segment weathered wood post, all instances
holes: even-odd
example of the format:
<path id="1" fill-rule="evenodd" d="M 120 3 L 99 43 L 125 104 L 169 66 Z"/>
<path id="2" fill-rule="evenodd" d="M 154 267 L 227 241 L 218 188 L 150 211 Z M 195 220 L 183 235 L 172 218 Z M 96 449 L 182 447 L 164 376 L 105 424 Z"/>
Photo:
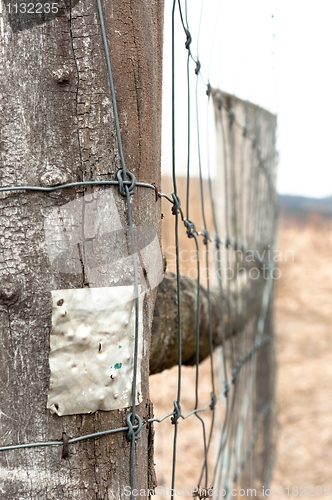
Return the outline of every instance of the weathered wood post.
<path id="1" fill-rule="evenodd" d="M 53 186 L 68 182 L 115 179 L 120 166 L 119 154 L 99 20 L 96 3 L 80 0 L 79 2 L 2 4 L 0 49 L 1 55 L 0 102 L 1 106 L 0 157 L 1 187 L 18 185 Z M 73 187 L 49 193 L 33 192 L 1 192 L 0 209 L 1 233 L 0 261 L 1 361 L 0 365 L 1 405 L 0 410 L 1 446 L 61 439 L 62 434 L 72 437 L 125 426 L 128 409 L 62 416 L 52 414 L 46 409 L 50 378 L 49 357 L 52 310 L 51 291 L 87 287 L 89 279 L 84 268 L 86 247 L 78 257 L 82 265 L 82 272 L 67 272 L 52 264 L 44 230 L 45 220 L 54 209 L 61 211 L 64 204 L 83 198 L 83 212 L 87 209 L 88 195 L 102 188 Z M 112 66 L 126 167 L 140 180 L 160 186 L 161 97 L 162 75 L 163 1 L 103 0 L 102 4 Z M 129 466 L 130 444 L 124 431 L 109 436 L 84 440 L 69 446 L 69 457 L 62 459 L 62 446 L 49 446 L 0 452 L 0 499 L 107 499 L 124 497 L 123 489 L 130 484 Z M 160 236 L 160 205 L 153 190 L 136 187 L 131 203 L 134 226 L 147 227 Z M 144 332 L 141 370 L 143 399 L 136 411 L 145 423 L 151 414 L 148 386 L 149 362 L 149 342 L 155 294 L 152 290 L 145 298 L 143 312 Z M 152 432 L 150 425 L 144 425 L 135 446 L 135 487 L 147 489 L 155 484 L 151 451 Z M 115 200 L 119 219 L 124 230 L 119 236 L 121 245 L 128 225 L 126 202 L 117 187 L 109 187 Z M 97 262 L 89 277 L 103 271 L 104 262 Z"/>

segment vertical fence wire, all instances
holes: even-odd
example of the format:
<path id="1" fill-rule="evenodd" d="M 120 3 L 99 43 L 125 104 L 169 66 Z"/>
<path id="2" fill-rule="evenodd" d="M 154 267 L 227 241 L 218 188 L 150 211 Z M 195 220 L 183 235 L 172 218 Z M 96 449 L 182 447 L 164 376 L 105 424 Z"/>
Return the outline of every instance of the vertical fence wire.
<path id="1" fill-rule="evenodd" d="M 172 149 L 173 209 L 175 233 L 177 292 L 178 306 L 182 300 L 178 271 L 183 269 L 180 248 L 194 248 L 196 276 L 196 309 L 192 316 L 192 327 L 195 333 L 196 350 L 193 412 L 201 423 L 203 437 L 196 436 L 197 446 L 201 446 L 202 467 L 197 479 L 198 493 L 194 491 L 194 496 L 208 497 L 209 487 L 229 498 L 234 487 L 263 485 L 264 479 L 263 455 L 267 453 L 273 438 L 272 423 L 268 424 L 267 415 L 273 407 L 274 364 L 265 363 L 267 387 L 261 377 L 259 365 L 261 353 L 271 358 L 273 331 L 271 317 L 273 280 L 268 276 L 262 278 L 263 270 L 272 268 L 265 251 L 274 248 L 275 213 L 275 116 L 251 104 L 212 87 L 208 82 L 204 89 L 207 101 L 207 109 L 213 108 L 219 154 L 217 179 L 211 173 L 210 162 L 209 111 L 204 119 L 200 110 L 203 98 L 204 64 L 191 52 L 191 44 L 195 40 L 199 51 L 198 41 L 201 19 L 199 20 L 196 40 L 189 27 L 187 2 L 173 1 L 172 14 Z M 211 417 L 209 427 L 199 411 L 200 357 L 201 336 L 200 316 L 202 289 L 207 296 L 209 324 L 208 336 L 211 377 Z M 178 126 L 176 116 L 180 109 L 186 116 L 186 175 L 182 178 L 178 155 Z M 215 355 L 212 325 L 212 296 L 217 290 L 219 294 L 220 314 L 225 320 L 221 321 L 220 332 L 223 347 Z M 175 456 L 181 461 L 186 459 L 180 447 L 177 451 L 179 427 L 174 433 L 171 490 L 172 499 L 177 485 L 184 486 L 176 473 Z M 177 73 L 176 56 L 182 49 L 187 51 L 185 66 L 186 80 L 180 84 Z M 202 126 L 206 123 L 207 158 L 202 160 Z M 185 215 L 181 212 L 178 186 L 184 185 Z M 179 85 L 186 87 L 186 101 L 182 104 L 177 96 Z M 180 44 L 175 35 L 177 22 L 182 25 L 184 36 Z M 193 164 L 198 170 L 198 192 L 194 190 Z M 215 383 L 216 369 L 218 373 L 219 389 Z M 204 226 L 199 229 L 198 215 Z M 212 445 L 215 447 L 214 458 L 211 454 Z M 259 283 L 255 281 L 258 273 Z M 176 402 L 181 411 L 178 398 Z"/>
<path id="2" fill-rule="evenodd" d="M 173 192 L 165 198 L 172 203 L 171 211 L 174 218 L 174 232 L 176 264 L 177 347 L 178 353 L 176 394 L 172 409 L 161 418 L 149 420 L 161 422 L 170 416 L 173 427 L 173 441 L 171 471 L 171 500 L 175 496 L 177 480 L 177 458 L 187 459 L 178 445 L 179 419 L 189 422 L 189 416 L 194 415 L 199 422 L 201 430 L 198 440 L 201 466 L 197 472 L 197 487 L 191 494 L 201 499 L 218 495 L 228 499 L 234 497 L 233 490 L 241 488 L 262 488 L 271 473 L 273 438 L 273 406 L 275 367 L 273 344 L 273 263 L 268 252 L 275 249 L 275 215 L 276 211 L 275 174 L 275 116 L 260 108 L 212 87 L 202 75 L 202 67 L 198 57 L 199 49 L 199 36 L 203 6 L 202 1 L 197 38 L 197 58 L 191 52 L 192 35 L 189 29 L 187 1 L 184 14 L 180 0 L 172 0 L 172 174 Z M 101 3 L 97 0 L 97 4 L 114 114 L 121 167 L 116 180 L 108 183 L 119 186 L 121 195 L 125 197 L 130 237 L 130 248 L 133 260 L 135 303 L 135 332 L 132 395 L 132 410 L 127 419 L 127 426 L 67 440 L 67 444 L 118 432 L 126 432 L 131 444 L 129 461 L 131 498 L 134 498 L 135 474 L 137 463 L 135 444 L 142 426 L 142 421 L 136 408 L 136 389 L 138 366 L 139 316 L 139 274 L 130 197 L 132 174 L 126 169 L 108 46 Z M 181 408 L 183 355 L 182 348 L 180 250 L 184 236 L 194 250 L 196 261 L 196 297 L 191 326 L 195 338 L 194 383 L 186 389 L 194 391 L 194 408 L 188 415 L 183 415 Z M 177 128 L 176 114 L 181 105 L 177 97 L 176 66 L 176 51 L 186 49 L 186 99 L 187 147 L 185 190 L 185 217 L 182 210 L 179 189 Z M 210 381 L 209 403 L 200 409 L 200 382 L 201 344 L 205 341 L 208 346 Z M 210 154 L 209 114 L 212 110 L 215 117 L 216 136 L 219 152 L 217 176 L 211 175 Z M 212 324 L 212 304 L 216 296 L 219 316 L 218 332 L 221 348 L 215 352 L 215 334 Z M 208 338 L 202 339 L 201 324 L 202 296 L 207 296 Z M 62 445 L 61 440 L 0 447 L 0 451 L 29 447 Z M 193 207 L 192 196 L 192 163 L 194 159 L 198 166 L 198 194 Z M 184 46 L 177 46 L 175 25 L 181 23 L 184 33 Z M 202 154 L 202 124 L 206 125 L 207 157 Z M 51 191 L 44 188 L 11 186 L 0 190 L 30 190 Z M 203 91 L 205 95 L 207 112 L 205 117 L 199 112 Z M 203 226 L 201 231 L 193 218 L 192 213 L 198 214 Z M 81 182 L 60 186 L 51 189 L 62 189 L 69 186 L 94 184 Z M 208 425 L 203 416 L 209 409 L 212 413 Z M 197 142 L 194 146 L 192 127 L 195 127 Z M 195 79 L 195 93 L 192 101 L 193 75 Z M 136 183 L 142 186 L 154 189 L 152 184 Z"/>

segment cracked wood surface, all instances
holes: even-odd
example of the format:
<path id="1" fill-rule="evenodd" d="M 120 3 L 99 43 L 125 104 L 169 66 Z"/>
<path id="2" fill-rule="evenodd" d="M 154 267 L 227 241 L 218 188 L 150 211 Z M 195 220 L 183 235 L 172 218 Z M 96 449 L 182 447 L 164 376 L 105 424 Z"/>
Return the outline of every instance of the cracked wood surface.
<path id="1" fill-rule="evenodd" d="M 72 181 L 113 178 L 120 165 L 108 79 L 96 4 L 82 0 L 64 15 L 29 29 L 13 32 L 5 15 L 0 48 L 2 55 L 0 82 L 1 122 L 0 145 L 0 166 L 1 186 L 22 185 L 50 186 Z M 47 254 L 43 229 L 44 220 L 51 210 L 83 195 L 82 189 L 72 188 L 51 193 L 15 192 L 1 194 L 0 205 L 1 242 L 0 255 L 0 314 L 1 355 L 0 370 L 1 398 L 1 445 L 61 439 L 63 431 L 71 437 L 125 425 L 126 410 L 58 418 L 46 410 L 49 376 L 49 339 L 51 324 L 51 290 L 84 287 L 85 277 L 78 274 L 62 274 L 52 269 Z M 160 184 L 160 156 L 163 2 L 127 0 L 103 2 L 126 164 L 139 181 Z M 129 445 L 123 432 L 104 438 L 88 440 L 69 446 L 69 458 L 63 459 L 61 446 L 0 452 L 0 499 L 106 499 L 123 497 L 123 487 L 129 484 Z M 136 487 L 146 489 L 154 485 L 152 452 L 153 430 L 144 425 L 136 446 Z M 160 204 L 154 202 L 154 191 L 137 188 L 131 202 L 135 226 L 150 224 L 160 237 Z M 152 412 L 148 391 L 148 354 L 143 361 L 142 381 L 144 399 L 137 412 L 146 419 Z M 145 345 L 149 345 L 149 339 L 155 294 L 151 293 L 145 304 Z M 118 210 L 125 228 L 127 223 L 127 212 L 124 199 L 114 190 Z"/>

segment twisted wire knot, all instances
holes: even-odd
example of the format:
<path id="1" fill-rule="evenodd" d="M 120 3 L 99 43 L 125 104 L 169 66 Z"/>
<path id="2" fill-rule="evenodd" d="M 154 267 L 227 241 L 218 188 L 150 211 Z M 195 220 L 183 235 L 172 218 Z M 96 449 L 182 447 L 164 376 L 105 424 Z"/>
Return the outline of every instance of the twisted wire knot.
<path id="1" fill-rule="evenodd" d="M 215 234 L 215 245 L 217 250 L 219 250 L 221 245 L 221 240 L 218 234 Z"/>
<path id="2" fill-rule="evenodd" d="M 191 220 L 185 219 L 183 221 L 186 228 L 186 232 L 189 238 L 193 238 L 196 232 L 196 228 L 194 223 Z"/>
<path id="3" fill-rule="evenodd" d="M 230 108 L 229 111 L 229 117 L 230 125 L 234 125 L 233 124 L 235 120 L 235 113 L 234 108 Z"/>
<path id="4" fill-rule="evenodd" d="M 127 170 L 125 174 L 123 169 L 120 169 L 117 173 L 117 177 L 119 184 L 119 190 L 121 194 L 121 195 L 126 196 L 127 194 L 127 189 L 128 187 L 129 195 L 131 195 L 134 193 L 134 189 L 136 184 L 136 178 L 134 174 Z M 129 178 L 130 180 L 129 182 L 125 177 L 125 176 Z"/>
<path id="5" fill-rule="evenodd" d="M 210 236 L 209 233 L 205 227 L 203 229 L 203 236 L 204 236 L 203 240 L 203 244 L 206 245 L 207 245 L 210 240 Z"/>
<path id="6" fill-rule="evenodd" d="M 128 428 L 127 437 L 127 438 L 130 442 L 133 439 L 138 439 L 140 431 L 141 431 L 143 424 L 142 420 L 138 414 L 135 414 L 135 421 L 137 421 L 137 424 L 133 424 L 132 421 L 132 417 L 133 413 L 131 412 L 127 415 L 126 419 Z M 138 427 L 135 431 L 134 427 Z"/>
<path id="7" fill-rule="evenodd" d="M 185 29 L 186 37 L 185 47 L 188 51 L 190 48 L 190 46 L 192 42 L 192 38 L 191 34 L 188 29 Z"/>
<path id="8" fill-rule="evenodd" d="M 211 392 L 211 402 L 210 406 L 211 410 L 214 410 L 216 406 L 217 402 L 217 397 L 214 392 Z"/>
<path id="9" fill-rule="evenodd" d="M 173 417 L 171 418 L 171 422 L 172 424 L 176 424 L 178 420 L 181 416 L 181 409 L 177 401 L 174 401 L 174 412 L 175 412 Z"/>
<path id="10" fill-rule="evenodd" d="M 179 197 L 173 192 L 172 195 L 173 201 L 172 214 L 175 215 L 179 214 L 179 212 L 181 205 L 181 201 Z"/>
<path id="11" fill-rule="evenodd" d="M 216 96 L 217 102 L 218 111 L 219 110 L 221 110 L 223 106 L 223 99 L 221 93 L 218 92 Z"/>
<path id="12" fill-rule="evenodd" d="M 195 74 L 198 75 L 200 71 L 201 67 L 201 64 L 199 60 L 197 60 L 196 63 Z"/>

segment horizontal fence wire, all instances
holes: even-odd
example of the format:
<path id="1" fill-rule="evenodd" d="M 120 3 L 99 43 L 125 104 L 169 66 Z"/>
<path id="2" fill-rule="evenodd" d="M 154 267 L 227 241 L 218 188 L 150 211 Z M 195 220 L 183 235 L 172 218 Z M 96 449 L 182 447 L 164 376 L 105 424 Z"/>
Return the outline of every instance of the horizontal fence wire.
<path id="1" fill-rule="evenodd" d="M 143 422 L 136 408 L 136 379 L 137 375 L 139 306 L 135 299 L 135 342 L 132 411 L 127 417 L 127 425 L 117 428 L 75 437 L 64 436 L 60 440 L 0 446 L 2 452 L 27 448 L 72 445 L 83 440 L 94 439 L 120 432 L 126 433 L 131 443 L 130 458 L 130 471 L 131 493 L 134 489 L 134 473 L 137 466 L 135 443 L 143 426 L 147 423 L 161 423 L 169 418 L 173 427 L 173 447 L 170 479 L 172 500 L 179 478 L 177 473 L 178 457 L 186 458 L 184 452 L 178 448 L 179 422 L 195 416 L 201 429 L 200 447 L 201 468 L 197 473 L 197 483 L 203 497 L 212 496 L 211 484 L 215 491 L 225 491 L 224 498 L 230 498 L 231 487 L 262 487 L 268 477 L 271 457 L 274 436 L 273 425 L 275 369 L 273 334 L 273 263 L 267 252 L 275 249 L 276 184 L 275 117 L 266 111 L 212 87 L 207 79 L 202 76 L 202 65 L 192 46 L 193 40 L 188 21 L 188 5 L 174 0 L 172 7 L 172 193 L 163 193 L 153 184 L 137 181 L 125 164 L 111 65 L 101 3 L 97 0 L 101 31 L 112 98 L 121 166 L 116 179 L 100 181 L 71 182 L 51 187 L 33 186 L 9 186 L 0 188 L 1 193 L 39 192 L 46 193 L 69 188 L 96 186 L 115 186 L 126 200 L 132 255 L 136 252 L 130 197 L 135 195 L 136 187 L 154 190 L 155 202 L 162 198 L 171 204 L 176 255 L 178 356 L 177 387 L 172 409 L 160 417 L 150 418 Z M 192 318 L 196 347 L 194 385 L 186 390 L 194 390 L 194 408 L 186 413 L 182 413 L 182 341 L 181 328 L 180 249 L 188 244 L 195 255 L 196 287 L 196 305 Z M 187 166 L 184 192 L 180 196 L 177 156 L 178 151 L 176 113 L 177 109 L 176 72 L 175 59 L 176 55 L 175 26 L 179 19 L 183 28 L 185 44 L 180 48 L 187 50 L 186 73 L 187 153 Z M 203 81 L 207 104 L 207 116 L 212 107 L 215 116 L 216 136 L 218 148 L 218 179 L 213 179 L 210 170 L 210 158 L 203 158 L 201 147 L 202 126 L 203 120 L 198 110 Z M 201 316 L 201 289 L 204 284 L 207 298 L 209 325 L 208 335 L 210 382 L 209 401 L 200 407 L 199 386 L 200 382 Z M 211 295 L 216 289 L 220 295 L 220 316 L 228 319 L 221 324 L 222 348 L 215 352 L 212 324 Z M 199 169 L 199 217 L 192 201 L 193 176 L 191 171 L 193 157 L 197 161 Z M 265 265 L 268 278 L 257 280 L 247 275 L 255 268 L 260 274 Z M 138 276 L 137 261 L 134 257 L 134 279 L 136 292 L 138 292 Z M 202 416 L 209 410 L 211 414 L 209 427 Z M 253 297 L 258 297 L 259 307 L 252 311 Z M 237 264 L 243 265 L 244 271 L 239 272 Z M 230 279 L 227 274 L 230 270 L 234 271 Z M 180 200 L 185 200 L 183 209 Z"/>
<path id="2" fill-rule="evenodd" d="M 212 484 L 216 492 L 225 491 L 224 497 L 229 498 L 232 487 L 262 487 L 268 480 L 272 458 L 274 434 L 273 417 L 267 417 L 273 411 L 275 370 L 272 315 L 273 285 L 277 274 L 271 253 L 275 251 L 276 187 L 275 116 L 258 107 L 212 87 L 201 72 L 204 67 L 198 56 L 199 39 L 197 39 L 197 57 L 193 49 L 193 38 L 188 21 L 188 4 L 179 0 L 172 3 L 172 173 L 174 193 L 173 197 L 176 201 L 175 219 L 175 274 L 179 275 L 181 250 L 193 255 L 191 269 L 183 265 L 183 274 L 195 270 L 197 288 L 196 309 L 191 316 L 196 339 L 195 385 L 185 388 L 193 391 L 195 409 L 198 404 L 198 391 L 200 379 L 200 303 L 201 286 L 204 285 L 208 301 L 210 360 L 212 411 L 209 426 L 201 419 L 201 437 L 194 440 L 201 448 L 202 469 L 196 478 L 204 496 Z M 218 168 L 217 179 L 211 177 L 209 156 L 203 159 L 201 144 L 203 118 L 199 110 L 203 92 L 207 95 L 207 111 L 212 107 L 215 118 L 218 155 Z M 175 55 L 182 47 L 176 43 L 175 28 L 177 14 L 184 31 L 183 50 L 187 50 L 186 69 L 186 98 L 180 103 L 177 99 L 177 91 L 180 86 L 175 77 Z M 220 295 L 220 314 L 228 317 L 227 324 L 222 326 L 222 347 L 219 358 L 213 354 L 214 348 L 211 327 L 211 292 L 217 289 Z M 179 142 L 176 116 L 179 109 L 187 115 L 187 167 L 185 179 L 178 174 L 178 152 L 184 148 L 184 141 Z M 172 472 L 169 478 L 172 492 L 176 491 L 176 485 L 183 486 L 182 463 L 186 456 L 178 444 L 178 430 L 174 428 Z M 193 181 L 192 166 L 194 162 L 199 167 L 195 195 L 191 195 Z M 217 440 L 216 460 L 211 455 L 213 440 Z M 177 362 L 179 366 L 178 380 L 181 379 L 181 351 Z M 177 407 L 181 406 L 181 393 L 178 388 Z M 178 283 L 178 305 L 182 299 Z M 217 389 L 215 377 L 217 367 L 219 385 Z M 222 413 L 217 404 L 223 400 Z M 178 329 L 181 343 L 181 320 Z M 183 185 L 181 195 L 177 185 Z M 182 228 L 178 220 L 179 213 L 182 220 Z M 215 257 L 222 253 L 221 260 Z M 205 135 L 209 141 L 209 130 Z M 180 201 L 185 200 L 183 209 Z"/>

